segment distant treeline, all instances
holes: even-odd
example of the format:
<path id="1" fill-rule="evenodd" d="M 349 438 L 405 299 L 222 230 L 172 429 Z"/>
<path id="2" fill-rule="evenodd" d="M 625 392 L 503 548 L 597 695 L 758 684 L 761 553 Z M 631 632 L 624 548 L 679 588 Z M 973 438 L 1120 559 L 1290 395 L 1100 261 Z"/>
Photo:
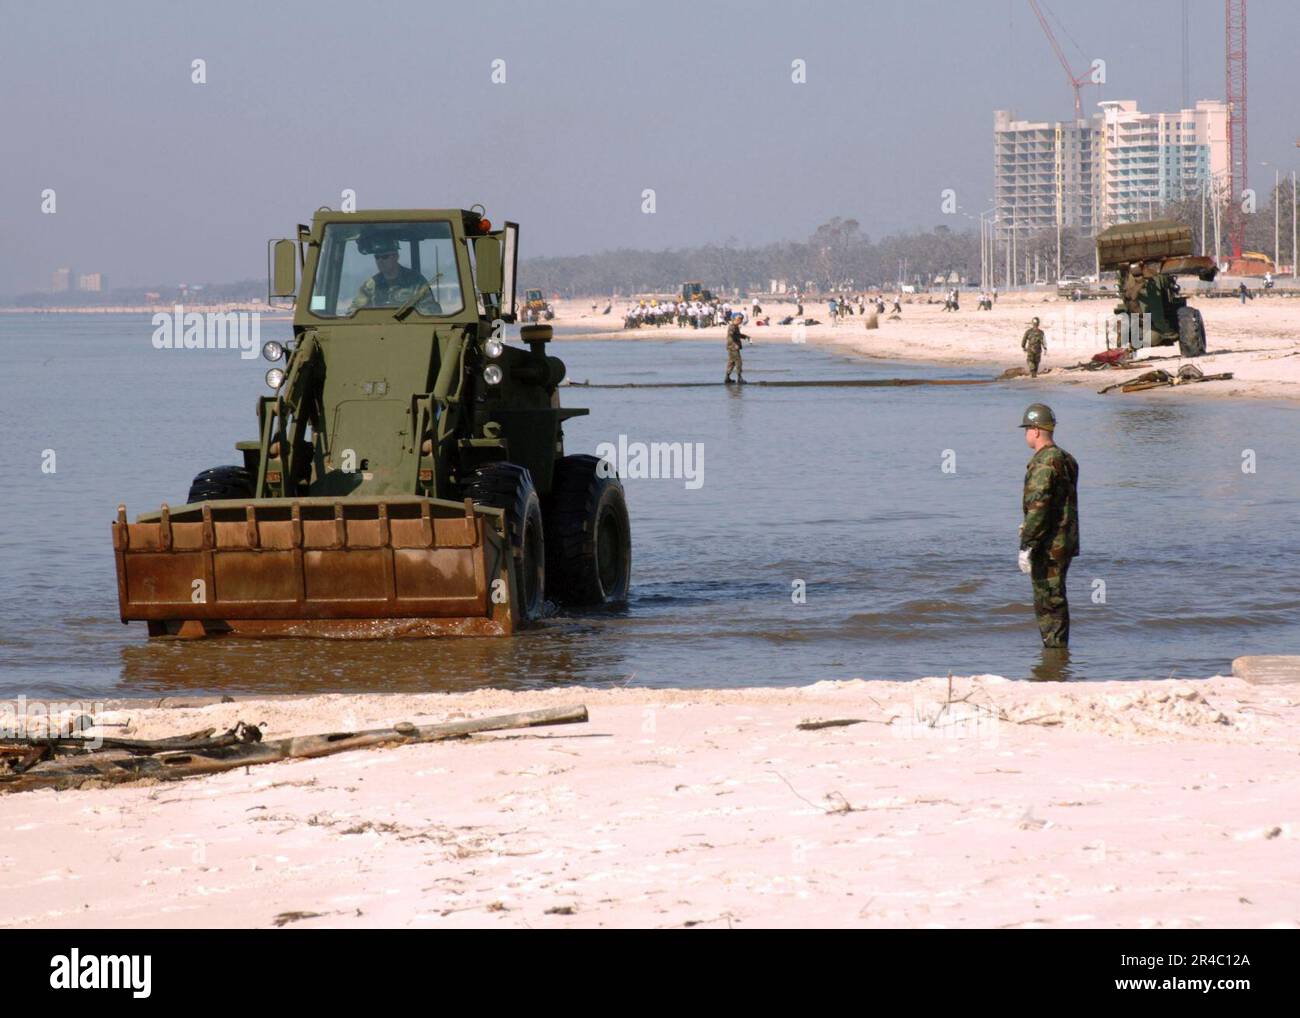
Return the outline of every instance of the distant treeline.
<path id="1" fill-rule="evenodd" d="M 941 225 L 929 231 L 894 234 L 875 241 L 863 233 L 856 219 L 835 217 L 822 225 L 804 242 L 780 242 L 754 248 L 715 244 L 659 252 L 623 249 L 582 256 L 525 259 L 520 265 L 519 285 L 573 297 L 599 297 L 651 292 L 677 292 L 683 281 L 698 281 L 715 292 L 767 292 L 772 280 L 807 294 L 840 291 L 891 291 L 904 284 L 923 290 L 940 290 L 955 284 L 978 285 L 981 280 L 981 246 L 978 225 L 964 231 Z M 1053 284 L 1057 277 L 1057 231 L 1050 229 L 1016 236 L 1015 275 L 1017 285 L 1037 280 Z M 1275 194 L 1246 221 L 1246 248 L 1273 252 L 1274 202 L 1279 202 L 1281 230 L 1288 238 L 1281 260 L 1288 260 L 1291 194 L 1284 186 L 1280 195 Z M 1060 231 L 1061 274 L 1079 277 L 1095 272 L 1095 239 L 1074 227 Z M 1199 197 L 1152 211 L 1156 217 L 1174 219 L 1192 228 L 1195 243 L 1206 253 L 1213 253 L 1214 237 L 1206 215 L 1205 243 L 1202 248 L 1202 209 Z M 1007 287 L 1008 254 L 1006 240 L 1000 237 L 991 257 L 994 284 Z"/>
<path id="2" fill-rule="evenodd" d="M 921 290 L 940 290 L 953 285 L 978 285 L 982 276 L 979 229 L 960 231 L 941 225 L 929 231 L 894 234 L 875 241 L 863 233 L 857 220 L 836 217 L 823 224 L 805 241 L 744 248 L 713 244 L 694 248 L 653 252 L 623 249 L 586 256 L 526 259 L 520 266 L 520 285 L 571 296 L 600 296 L 677 291 L 683 281 L 695 280 L 718 292 L 767 292 L 773 280 L 807 294 L 840 291 L 892 291 L 905 284 Z M 1041 280 L 1055 281 L 1055 230 L 1039 236 L 1022 235 L 1017 244 L 1017 277 L 1023 282 L 1027 261 L 1031 280 L 1036 265 Z M 1062 233 L 1062 273 L 1084 274 L 1093 271 L 1092 239 L 1068 229 Z M 1005 286 L 1006 248 L 1000 244 L 995 261 L 999 285 Z"/>
<path id="3" fill-rule="evenodd" d="M 660 251 L 623 249 L 582 256 L 529 258 L 520 262 L 518 289 L 533 288 L 572 297 L 602 297 L 649 292 L 678 292 L 682 281 L 697 281 L 718 293 L 768 292 L 771 281 L 785 282 L 787 289 L 810 294 L 836 291 L 889 292 L 904 284 L 923 290 L 940 290 L 959 283 L 979 285 L 981 270 L 980 234 L 977 228 L 960 231 L 944 225 L 928 231 L 893 234 L 875 241 L 862 232 L 857 219 L 836 217 L 819 226 L 807 240 L 779 242 L 757 247 L 738 247 L 724 244 Z M 22 294 L 9 299 L 7 304 L 34 307 L 246 302 L 266 299 L 265 279 L 183 288 L 173 285 L 116 289 L 102 293 L 71 292 Z M 1016 246 L 1016 281 L 1055 282 L 1057 237 L 1054 229 L 1018 236 Z M 1288 260 L 1291 195 L 1284 185 L 1246 221 L 1246 248 L 1273 253 L 1274 203 L 1278 203 L 1280 232 L 1286 237 L 1282 261 Z M 1094 239 L 1073 228 L 1061 233 L 1061 274 L 1080 276 L 1094 272 Z M 1191 227 L 1197 246 L 1201 246 L 1202 204 L 1196 197 L 1156 212 L 1159 217 L 1175 219 Z M 1005 241 L 999 240 L 992 259 L 996 285 L 1006 287 L 1007 254 Z M 1212 216 L 1206 216 L 1205 253 L 1213 253 Z"/>
<path id="4" fill-rule="evenodd" d="M 166 307 L 178 304 L 216 304 L 266 301 L 267 282 L 263 279 L 211 284 L 182 288 L 174 284 L 145 287 L 127 287 L 98 292 L 72 290 L 59 292 L 36 292 L 17 295 L 4 301 L 7 305 L 23 307 L 56 307 L 145 306 L 156 304 Z"/>
<path id="5" fill-rule="evenodd" d="M 699 281 L 716 292 L 766 292 L 773 280 L 807 293 L 841 290 L 889 290 L 902 282 L 934 286 L 935 277 L 978 279 L 980 272 L 979 231 L 959 232 L 943 225 L 928 232 L 892 235 L 875 242 L 861 232 L 858 221 L 836 217 L 819 227 L 805 242 L 776 242 L 758 248 L 711 244 L 699 247 L 659 251 L 622 249 L 583 256 L 530 258 L 520 263 L 519 284 L 569 296 L 604 296 L 648 292 L 675 292 L 684 281 Z"/>

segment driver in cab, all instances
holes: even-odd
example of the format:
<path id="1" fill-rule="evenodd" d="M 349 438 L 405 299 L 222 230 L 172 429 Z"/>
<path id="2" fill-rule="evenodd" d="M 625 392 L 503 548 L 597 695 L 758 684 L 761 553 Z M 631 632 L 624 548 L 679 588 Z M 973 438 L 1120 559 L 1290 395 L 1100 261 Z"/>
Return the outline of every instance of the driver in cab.
<path id="1" fill-rule="evenodd" d="M 419 272 L 400 264 L 397 241 L 391 238 L 381 238 L 372 243 L 371 249 L 378 271 L 362 283 L 351 305 L 352 311 L 368 307 L 400 307 L 420 295 L 417 309 L 423 314 L 441 315 L 441 309 L 426 285 L 427 281 Z"/>

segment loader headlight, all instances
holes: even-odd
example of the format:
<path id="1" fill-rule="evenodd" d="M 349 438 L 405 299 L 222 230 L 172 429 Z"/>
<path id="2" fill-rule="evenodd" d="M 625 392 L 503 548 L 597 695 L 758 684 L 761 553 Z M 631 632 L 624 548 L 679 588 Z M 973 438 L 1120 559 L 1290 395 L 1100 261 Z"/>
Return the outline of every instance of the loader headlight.
<path id="1" fill-rule="evenodd" d="M 273 362 L 281 360 L 284 356 L 285 350 L 284 346 L 280 343 L 276 341 L 269 341 L 262 347 L 262 356 L 267 360 Z"/>
<path id="2" fill-rule="evenodd" d="M 286 376 L 284 370 L 278 367 L 275 367 L 268 370 L 265 376 L 266 383 L 271 389 L 277 390 L 283 385 Z"/>
<path id="3" fill-rule="evenodd" d="M 493 338 L 488 340 L 484 345 L 484 350 L 487 356 L 492 359 L 500 358 L 504 350 L 504 344 L 498 339 Z"/>
<path id="4" fill-rule="evenodd" d="M 483 374 L 484 381 L 489 385 L 494 386 L 500 384 L 503 378 L 503 372 L 500 366 L 496 364 L 490 364 L 485 367 Z"/>

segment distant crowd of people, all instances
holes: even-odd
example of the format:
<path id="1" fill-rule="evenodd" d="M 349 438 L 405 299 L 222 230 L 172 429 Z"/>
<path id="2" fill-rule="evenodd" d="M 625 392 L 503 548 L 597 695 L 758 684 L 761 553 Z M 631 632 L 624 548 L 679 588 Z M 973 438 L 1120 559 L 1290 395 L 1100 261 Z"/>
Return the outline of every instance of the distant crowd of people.
<path id="1" fill-rule="evenodd" d="M 645 326 L 673 326 L 698 329 L 724 325 L 736 320 L 743 324 L 752 320 L 756 325 L 766 325 L 769 321 L 760 318 L 762 309 L 757 299 L 751 301 L 751 314 L 747 316 L 742 306 L 733 306 L 730 301 L 719 298 L 708 300 L 694 300 L 660 301 L 656 299 L 640 300 L 635 304 L 629 305 L 625 314 L 624 329 L 639 328 Z"/>
<path id="2" fill-rule="evenodd" d="M 649 298 L 627 304 L 624 313 L 624 329 L 632 329 L 651 326 L 658 328 L 665 326 L 698 329 L 727 325 L 734 321 L 755 326 L 771 325 L 770 316 L 765 316 L 758 298 L 753 298 L 748 305 L 734 304 L 725 298 L 664 300 Z M 826 300 L 830 324 L 837 324 L 854 315 L 865 316 L 872 314 L 897 317 L 902 315 L 902 294 L 897 294 L 888 300 L 882 296 L 863 294 L 833 295 Z M 806 316 L 802 295 L 795 294 L 795 312 L 782 318 L 777 324 L 786 325 L 802 322 L 809 325 L 820 324 L 817 320 Z M 946 303 L 956 310 L 957 299 L 955 291 L 948 295 Z M 608 305 L 603 313 L 609 313 Z"/>

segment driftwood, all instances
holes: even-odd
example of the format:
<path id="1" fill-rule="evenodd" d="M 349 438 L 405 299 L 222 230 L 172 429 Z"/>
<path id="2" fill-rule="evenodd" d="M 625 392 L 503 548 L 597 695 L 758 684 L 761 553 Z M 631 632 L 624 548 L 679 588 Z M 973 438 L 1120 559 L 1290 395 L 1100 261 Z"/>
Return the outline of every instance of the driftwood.
<path id="1" fill-rule="evenodd" d="M 801 722 L 796 725 L 797 730 L 810 731 L 838 727 L 844 727 L 864 723 L 874 723 L 886 725 L 892 724 L 896 717 L 892 717 L 888 719 L 844 718 L 820 720 L 810 720 Z"/>
<path id="2" fill-rule="evenodd" d="M 1205 375 L 1191 365 L 1185 365 L 1177 375 L 1172 375 L 1162 369 L 1147 372 L 1127 381 L 1115 383 L 1098 390 L 1099 395 L 1118 389 L 1125 393 L 1137 392 L 1159 387 L 1168 387 L 1219 380 L 1230 380 L 1234 375 L 1230 372 L 1209 375 Z"/>
<path id="3" fill-rule="evenodd" d="M 319 757 L 368 747 L 440 741 L 465 737 L 477 733 L 558 724 L 581 723 L 589 720 L 586 708 L 580 705 L 421 726 L 403 722 L 391 728 L 362 731 L 318 734 L 260 741 L 260 731 L 254 726 L 237 726 L 229 732 L 242 734 L 242 741 L 205 740 L 198 748 L 177 749 L 173 747 L 145 755 L 130 755 L 131 749 L 121 747 L 77 754 L 75 761 L 39 764 L 20 773 L 0 774 L 0 793 L 49 788 L 67 790 L 89 782 L 117 783 L 147 778 L 170 780 L 290 759 Z M 58 740 L 35 740 L 42 744 Z"/>
<path id="4" fill-rule="evenodd" d="M 143 740 L 118 737 L 103 737 L 93 738 L 86 736 L 44 737 L 11 737 L 0 739 L 0 755 L 17 756 L 23 749 L 39 754 L 38 760 L 58 755 L 80 755 L 107 750 L 120 750 L 128 753 L 145 755 L 173 750 L 204 751 L 261 740 L 260 728 L 241 723 L 219 736 L 214 736 L 216 728 L 208 728 L 197 732 L 153 740 Z M 22 771 L 28 768 L 15 763 L 10 765 L 14 771 Z"/>

